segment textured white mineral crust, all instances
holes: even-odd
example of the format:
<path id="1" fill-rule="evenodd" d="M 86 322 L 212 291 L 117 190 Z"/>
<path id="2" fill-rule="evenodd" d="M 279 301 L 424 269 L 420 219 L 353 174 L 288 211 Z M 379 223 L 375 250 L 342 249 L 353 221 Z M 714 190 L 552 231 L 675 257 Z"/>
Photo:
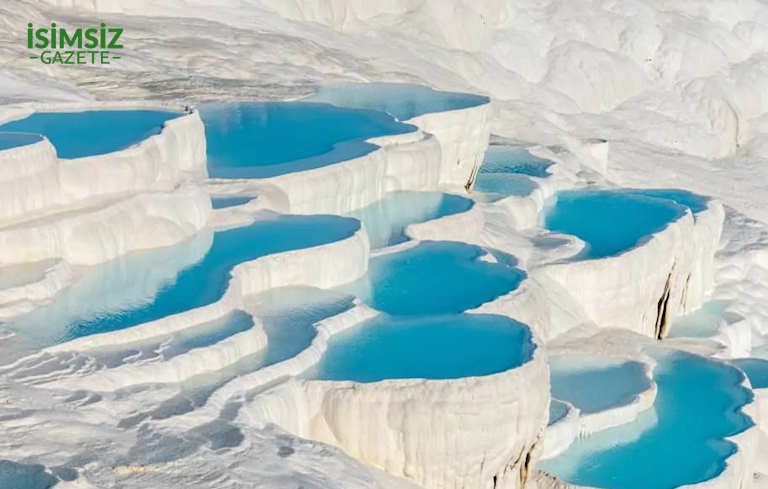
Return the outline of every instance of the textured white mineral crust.
<path id="1" fill-rule="evenodd" d="M 19 63 L 28 53 L 17 35 L 0 39 L 0 102 L 70 100 L 85 108 L 96 98 L 285 99 L 307 95 L 315 84 L 333 81 L 402 81 L 489 95 L 494 106 L 425 117 L 418 133 L 394 137 L 395 142 L 360 159 L 269 182 L 203 182 L 202 127 L 193 115 L 178 120 L 178 135 L 170 122 L 163 134 L 129 151 L 131 158 L 105 157 L 96 164 L 56 159 L 48 142 L 0 152 L 0 317 L 7 318 L 34 308 L 71 283 L 79 268 L 136 249 L 172 244 L 205 226 L 226 226 L 247 219 L 256 208 L 305 213 L 346 211 L 374 201 L 390 190 L 460 190 L 487 143 L 487 132 L 532 144 L 559 165 L 530 197 L 508 199 L 458 215 L 410 227 L 406 233 L 420 239 L 463 239 L 513 253 L 530 275 L 520 289 L 478 310 L 504 313 L 530 324 L 542 346 L 574 330 L 596 335 L 627 327 L 651 339 L 677 316 L 695 309 L 708 296 L 729 301 L 729 321 L 714 337 L 671 344 L 723 357 L 756 353 L 768 343 L 768 246 L 766 172 L 768 125 L 768 6 L 760 0 L 574 2 L 570 0 L 470 1 L 259 0 L 225 1 L 17 0 L 0 4 L 0 16 L 9 27 L 51 21 L 79 24 L 115 16 L 126 24 L 126 57 L 106 70 L 59 70 L 37 63 Z M 511 384 L 487 405 L 470 402 L 455 387 L 413 383 L 401 391 L 290 380 L 243 407 L 232 426 L 244 439 L 231 447 L 208 449 L 216 437 L 199 427 L 207 422 L 225 423 L 237 397 L 269 380 L 297 374 L 313 350 L 222 386 L 201 409 L 163 421 L 147 418 L 139 428 L 115 428 L 165 402 L 165 390 L 141 386 L 126 396 L 63 391 L 61 397 L 23 382 L 39 367 L 11 371 L 14 382 L 3 381 L 0 458 L 30 458 L 52 467 L 87 460 L 72 487 L 216 487 L 412 489 L 412 485 L 351 458 L 349 454 L 436 487 L 492 487 L 493 481 L 516 484 L 519 463 L 506 475 L 503 469 L 541 435 L 531 430 L 547 408 L 540 405 L 520 428 L 521 438 L 509 438 L 511 419 L 497 417 L 519 401 L 521 412 L 548 398 L 546 385 L 513 380 L 516 370 L 545 368 L 541 361 L 486 379 L 460 381 L 489 396 L 494 377 Z M 579 248 L 574 240 L 559 244 L 537 227 L 539 210 L 555 191 L 587 184 L 682 188 L 717 198 L 697 222 L 687 215 L 636 249 L 606 261 L 554 264 Z M 734 488 L 768 487 L 768 442 L 753 429 L 733 438 L 740 446 L 721 475 L 699 487 Z M 333 253 L 293 262 L 327 278 L 316 285 L 328 287 L 362 273 L 368 250 L 359 243 Z M 210 190 L 242 191 L 256 197 L 250 208 L 211 213 L 200 192 L 176 187 L 190 181 Z M 251 269 L 243 291 L 301 281 L 302 270 L 288 270 L 283 279 L 276 265 Z M 208 313 L 196 310 L 150 326 L 168 330 L 188 327 L 233 309 L 230 303 Z M 250 422 L 271 415 L 295 432 L 342 447 L 347 453 Z M 120 344 L 131 339 L 120 332 L 67 345 L 85 352 L 95 343 Z M 758 389 L 755 403 L 745 408 L 765 431 L 764 396 Z M 143 379 L 148 371 L 134 376 L 120 374 L 101 386 L 106 389 Z M 560 488 L 568 486 L 538 474 L 525 487 Z M 189 361 L 197 369 L 224 363 L 200 351 L 202 360 Z M 188 376 L 178 364 L 157 374 L 164 379 Z M 659 303 L 669 283 L 665 321 L 659 322 Z M 425 406 L 433 406 L 441 422 L 432 430 Z M 314 418 L 276 410 L 299 406 Z M 458 412 L 466 424 L 449 424 L 447 415 Z M 77 384 L 77 366 L 60 375 Z M 134 335 L 152 337 L 152 328 L 138 326 Z M 383 399 L 373 410 L 365 405 L 369 396 Z M 606 348 L 617 345 L 608 335 L 598 337 Z M 2 345 L 13 344 L 15 336 L 3 332 Z M 132 461 L 151 452 L 161 460 Z M 31 280 L 7 281 L 7 271 Z M 368 438 L 382 436 L 381 451 Z M 455 409 L 439 405 L 438 393 Z M 327 270 L 344 262 L 337 276 Z M 450 438 L 461 427 L 468 436 Z"/>

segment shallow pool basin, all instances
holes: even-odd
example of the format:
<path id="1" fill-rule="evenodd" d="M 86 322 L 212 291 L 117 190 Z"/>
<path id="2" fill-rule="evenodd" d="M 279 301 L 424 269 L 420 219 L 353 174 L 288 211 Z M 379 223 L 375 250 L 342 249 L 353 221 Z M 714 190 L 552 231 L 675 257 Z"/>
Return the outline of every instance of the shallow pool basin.
<path id="1" fill-rule="evenodd" d="M 753 388 L 758 389 L 768 388 L 768 360 L 760 358 L 741 358 L 732 361 L 735 365 L 745 372 Z"/>
<path id="2" fill-rule="evenodd" d="M 205 127 L 209 176 L 221 178 L 265 178 L 293 172 L 314 169 L 365 155 L 376 149 L 376 145 L 366 142 L 368 138 L 412 132 L 416 127 L 398 122 L 385 113 L 369 110 L 341 108 L 326 104 L 302 102 L 272 102 L 204 105 L 200 110 Z"/>
<path id="3" fill-rule="evenodd" d="M 360 222 L 354 219 L 335 216 L 296 216 L 284 215 L 265 218 L 246 226 L 217 232 L 211 236 L 204 233 L 180 245 L 135 253 L 92 268 L 80 281 L 57 296 L 54 301 L 10 323 L 11 328 L 50 343 L 63 342 L 77 337 L 122 329 L 212 303 L 221 298 L 228 286 L 231 271 L 237 264 L 271 254 L 330 243 L 349 237 L 360 229 Z"/>
<path id="4" fill-rule="evenodd" d="M 686 208 L 672 200 L 649 196 L 632 191 L 614 190 L 578 190 L 559 192 L 544 212 L 544 227 L 552 231 L 573 235 L 584 241 L 587 247 L 576 258 L 583 259 L 594 259 L 617 255 L 627 251 L 641 244 L 653 234 L 662 230 L 669 224 L 684 215 Z"/>
<path id="5" fill-rule="evenodd" d="M 480 260 L 486 255 L 486 251 L 477 246 L 454 242 L 426 241 L 406 250 L 377 256 L 371 259 L 368 275 L 343 288 L 376 309 L 394 315 L 414 315 L 456 313 L 477 307 L 517 288 L 526 275 L 508 262 Z"/>
<path id="6" fill-rule="evenodd" d="M 655 352 L 658 363 L 654 376 L 659 388 L 654 407 L 640 414 L 635 422 L 605 430 L 578 440 L 564 452 L 556 457 L 539 463 L 537 467 L 568 482 L 585 486 L 610 489 L 669 489 L 710 479 L 721 473 L 725 466 L 725 459 L 736 451 L 736 445 L 724 438 L 741 432 L 752 425 L 752 420 L 739 409 L 751 400 L 751 393 L 741 386 L 743 375 L 736 369 L 728 365 L 681 352 Z"/>
<path id="7" fill-rule="evenodd" d="M 450 379 L 494 374 L 516 367 L 530 360 L 535 347 L 529 330 L 526 326 L 503 316 L 492 315 L 460 314 L 456 315 L 399 318 L 385 315 L 374 318 L 331 337 L 327 350 L 310 377 L 322 380 L 349 380 L 359 382 L 373 382 L 389 379 Z"/>
<path id="8" fill-rule="evenodd" d="M 370 241 L 372 250 L 401 243 L 408 240 L 404 229 L 411 224 L 420 223 L 446 216 L 468 211 L 474 205 L 472 200 L 456 195 L 437 192 L 403 192 L 388 193 L 384 198 L 350 214 L 363 222 Z"/>
<path id="9" fill-rule="evenodd" d="M 555 357 L 550 359 L 551 392 L 554 398 L 569 402 L 584 414 L 594 413 L 629 404 L 641 393 L 652 386 L 646 374 L 644 365 L 637 362 L 606 361 L 584 357 L 575 358 L 567 357 Z"/>
<path id="10" fill-rule="evenodd" d="M 36 133 L 44 136 L 51 142 L 60 158 L 78 158 L 103 154 L 121 150 L 138 143 L 151 136 L 160 133 L 165 122 L 180 116 L 179 112 L 159 110 L 120 109 L 122 110 L 89 110 L 74 112 L 36 112 L 25 118 L 0 125 L 0 131 L 7 132 Z"/>

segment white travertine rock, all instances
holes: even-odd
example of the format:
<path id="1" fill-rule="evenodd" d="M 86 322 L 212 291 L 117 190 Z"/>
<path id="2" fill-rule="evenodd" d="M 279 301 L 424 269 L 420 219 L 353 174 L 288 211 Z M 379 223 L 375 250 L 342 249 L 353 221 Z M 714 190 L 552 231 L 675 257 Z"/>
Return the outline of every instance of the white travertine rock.
<path id="1" fill-rule="evenodd" d="M 114 198 L 146 191 L 168 191 L 185 182 L 199 181 L 207 177 L 204 129 L 199 113 L 195 111 L 166 121 L 161 132 L 125 149 L 100 155 L 70 159 L 58 159 L 54 148 L 47 139 L 33 144 L 0 151 L 0 165 L 4 170 L 0 178 L 0 223 L 10 223 L 94 204 L 94 200 Z M 29 108 L 5 107 L 0 112 L 0 119 L 5 120 L 27 115 L 31 112 Z M 57 106 L 44 110 L 83 110 L 83 107 Z"/>
<path id="2" fill-rule="evenodd" d="M 295 214 L 326 213 L 344 214 L 372 203 L 392 191 L 431 191 L 443 185 L 464 186 L 482 161 L 489 138 L 490 125 L 488 119 L 490 103 L 468 108 L 423 115 L 408 121 L 421 129 L 410 133 L 373 138 L 368 141 L 378 145 L 378 149 L 360 157 L 305 171 L 252 180 L 232 180 L 216 179 L 209 187 L 226 191 L 270 188 L 271 200 L 285 203 L 284 210 Z M 278 189 L 282 195 L 275 195 L 274 189 Z"/>
<path id="3" fill-rule="evenodd" d="M 132 251 L 176 244 L 198 232 L 206 225 L 211 209 L 211 203 L 208 195 L 197 187 L 188 186 L 169 193 L 154 193 L 140 194 L 123 200 L 108 202 L 99 207 L 57 214 L 0 229 L 0 264 L 26 263 L 61 258 L 74 265 L 91 265 L 103 262 Z"/>
<path id="4" fill-rule="evenodd" d="M 546 288 L 555 283 L 566 290 L 582 308 L 589 319 L 601 327 L 623 328 L 654 337 L 665 337 L 670 321 L 700 307 L 713 286 L 714 255 L 719 245 L 724 217 L 723 205 L 714 200 L 708 202 L 708 208 L 693 217 L 690 211 L 655 234 L 642 244 L 617 256 L 598 259 L 549 264 L 531 271 L 532 277 Z"/>
<path id="5" fill-rule="evenodd" d="M 389 473 L 412 480 L 426 488 L 452 488 L 471 487 L 523 488 L 533 461 L 533 451 L 547 422 L 549 398 L 549 370 L 542 350 L 537 348 L 531 360 L 519 367 L 494 375 L 447 380 L 389 380 L 371 383 L 342 382 L 291 379 L 261 394 L 250 403 L 243 415 L 249 423 L 274 423 L 295 435 L 335 445 L 357 459 L 381 468 Z M 359 317 L 347 321 L 353 311 L 322 322 L 327 332 L 318 335 L 318 346 L 330 335 L 359 323 Z M 494 410 L 482 409 L 493 404 Z"/>

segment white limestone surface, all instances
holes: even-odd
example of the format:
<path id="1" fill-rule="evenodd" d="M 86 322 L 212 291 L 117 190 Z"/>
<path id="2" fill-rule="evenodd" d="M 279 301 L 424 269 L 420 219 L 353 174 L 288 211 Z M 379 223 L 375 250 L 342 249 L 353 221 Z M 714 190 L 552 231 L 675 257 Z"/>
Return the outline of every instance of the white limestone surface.
<path id="1" fill-rule="evenodd" d="M 0 247 L 3 251 L 0 257 L 0 264 L 13 264 L 34 262 L 52 259 L 62 259 L 73 265 L 91 265 L 103 262 L 132 251 L 173 245 L 193 235 L 206 225 L 211 208 L 210 199 L 206 193 L 194 186 L 187 186 L 168 193 L 144 193 L 121 200 L 108 202 L 97 207 L 60 213 L 17 224 L 0 229 Z"/>
<path id="2" fill-rule="evenodd" d="M 45 139 L 37 143 L 0 151 L 0 164 L 4 169 L 0 182 L 0 224 L 15 222 L 64 210 L 92 205 L 95 199 L 107 199 L 144 191 L 170 191 L 183 182 L 201 181 L 207 176 L 204 129 L 198 112 L 194 111 L 166 121 L 161 132 L 125 149 L 100 155 L 70 159 L 57 158 L 54 147 Z M 0 122 L 27 116 L 39 108 L 46 111 L 83 110 L 91 108 L 126 108 L 146 107 L 148 104 L 104 103 L 84 104 L 55 104 L 50 106 L 38 104 L 26 104 L 0 107 Z"/>

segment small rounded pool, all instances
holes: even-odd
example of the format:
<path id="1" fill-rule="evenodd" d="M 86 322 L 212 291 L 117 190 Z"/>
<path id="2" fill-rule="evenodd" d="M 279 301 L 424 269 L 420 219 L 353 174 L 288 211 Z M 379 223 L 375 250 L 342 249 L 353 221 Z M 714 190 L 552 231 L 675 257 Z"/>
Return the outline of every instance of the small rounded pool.
<path id="1" fill-rule="evenodd" d="M 446 216 L 468 211 L 474 205 L 472 200 L 456 195 L 437 192 L 413 192 L 404 191 L 390 193 L 383 198 L 349 215 L 362 221 L 368 234 L 371 248 L 375 249 L 393 245 L 407 241 L 405 229 L 409 224 L 420 223 Z"/>
<path id="2" fill-rule="evenodd" d="M 124 149 L 138 143 L 152 135 L 160 133 L 165 122 L 181 115 L 178 111 L 122 109 L 120 110 L 89 110 L 74 112 L 36 112 L 25 118 L 0 125 L 0 131 L 7 132 L 34 133 L 43 135 L 51 142 L 60 158 L 78 158 L 108 153 Z"/>
<path id="3" fill-rule="evenodd" d="M 486 200 L 493 201 L 509 196 L 516 196 L 523 197 L 528 195 L 538 186 L 530 177 L 545 178 L 550 175 L 546 168 L 551 166 L 552 162 L 534 156 L 525 149 L 519 146 L 507 145 L 491 145 L 486 152 L 483 163 L 479 170 L 473 189 L 486 194 Z"/>
<path id="4" fill-rule="evenodd" d="M 525 273 L 508 262 L 480 260 L 486 255 L 485 250 L 477 246 L 455 242 L 427 241 L 403 251 L 381 255 L 371 259 L 368 275 L 344 288 L 374 308 L 393 315 L 408 315 L 458 313 L 481 305 L 517 288 L 525 277 Z"/>
<path id="5" fill-rule="evenodd" d="M 314 371 L 313 377 L 322 380 L 349 380 L 359 382 L 373 382 L 388 379 L 418 378 L 423 379 L 451 379 L 494 374 L 516 367 L 530 360 L 535 348 L 529 329 L 524 325 L 503 316 L 474 314 L 453 315 L 410 318 L 397 318 L 385 315 L 376 317 L 330 338 L 327 351 Z"/>
<path id="6" fill-rule="evenodd" d="M 651 235 L 663 229 L 670 223 L 680 218 L 685 213 L 685 208 L 672 201 L 619 190 L 578 190 L 559 192 L 551 205 L 545 210 L 544 225 L 548 230 L 576 236 L 585 242 L 586 247 L 578 257 L 584 259 L 602 258 L 619 254 L 637 246 Z"/>

